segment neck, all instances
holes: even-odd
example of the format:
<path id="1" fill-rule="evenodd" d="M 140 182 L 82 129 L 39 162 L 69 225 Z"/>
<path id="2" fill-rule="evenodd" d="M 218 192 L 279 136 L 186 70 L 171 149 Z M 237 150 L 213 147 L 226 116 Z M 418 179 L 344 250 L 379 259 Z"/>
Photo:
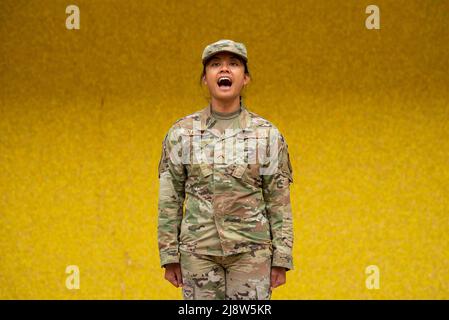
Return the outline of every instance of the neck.
<path id="1" fill-rule="evenodd" d="M 231 100 L 227 100 L 225 101 L 216 99 L 212 97 L 211 104 L 212 110 L 222 113 L 231 113 L 236 111 L 239 110 L 240 106 L 240 98 L 238 95 L 237 97 Z"/>

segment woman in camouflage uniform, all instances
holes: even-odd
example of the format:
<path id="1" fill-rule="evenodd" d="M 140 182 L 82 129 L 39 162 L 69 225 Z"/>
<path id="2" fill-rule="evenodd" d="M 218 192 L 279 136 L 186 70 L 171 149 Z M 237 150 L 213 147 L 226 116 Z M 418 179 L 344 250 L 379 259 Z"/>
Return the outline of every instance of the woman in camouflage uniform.
<path id="1" fill-rule="evenodd" d="M 247 109 L 241 98 L 241 91 L 250 81 L 247 52 L 245 45 L 229 40 L 220 40 L 207 46 L 202 54 L 203 70 L 201 80 L 209 89 L 211 100 L 208 106 L 201 110 L 176 121 L 165 136 L 159 168 L 158 238 L 161 266 L 165 267 L 165 278 L 177 287 L 183 287 L 183 299 L 270 299 L 272 289 L 286 282 L 286 271 L 293 269 L 292 258 L 293 230 L 289 186 L 293 181 L 287 145 L 283 137 L 272 123 Z"/>

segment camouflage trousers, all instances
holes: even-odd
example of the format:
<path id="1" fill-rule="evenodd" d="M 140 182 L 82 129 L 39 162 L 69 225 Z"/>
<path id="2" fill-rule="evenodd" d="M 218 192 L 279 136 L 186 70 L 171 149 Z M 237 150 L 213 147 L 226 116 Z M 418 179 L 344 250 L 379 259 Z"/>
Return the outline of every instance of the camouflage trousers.
<path id="1" fill-rule="evenodd" d="M 270 300 L 271 296 L 270 280 L 272 252 L 271 248 L 267 248 L 226 256 L 219 256 L 205 255 L 181 251 L 180 261 L 183 280 L 183 300 Z"/>

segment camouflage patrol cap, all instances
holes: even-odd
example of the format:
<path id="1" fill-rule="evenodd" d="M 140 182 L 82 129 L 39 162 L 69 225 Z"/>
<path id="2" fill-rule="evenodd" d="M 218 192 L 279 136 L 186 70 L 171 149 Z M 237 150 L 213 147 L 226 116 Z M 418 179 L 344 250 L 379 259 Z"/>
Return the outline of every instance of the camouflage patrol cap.
<path id="1" fill-rule="evenodd" d="M 215 54 L 219 52 L 224 52 L 222 51 L 230 52 L 236 54 L 242 58 L 246 62 L 248 61 L 247 54 L 246 46 L 242 43 L 234 42 L 233 40 L 223 39 L 208 45 L 204 50 L 202 55 L 202 59 L 203 65 L 207 59 Z"/>

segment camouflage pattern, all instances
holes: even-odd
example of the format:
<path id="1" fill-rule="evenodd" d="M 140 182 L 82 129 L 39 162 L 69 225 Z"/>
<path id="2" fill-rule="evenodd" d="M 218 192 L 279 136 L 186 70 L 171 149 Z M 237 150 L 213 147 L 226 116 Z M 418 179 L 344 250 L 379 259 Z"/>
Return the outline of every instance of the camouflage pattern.
<path id="1" fill-rule="evenodd" d="M 158 239 L 161 267 L 166 264 L 179 262 L 180 250 L 199 254 L 217 256 L 227 256 L 269 247 L 273 248 L 272 265 L 293 269 L 292 258 L 293 232 L 289 185 L 293 180 L 287 145 L 282 135 L 278 136 L 277 163 L 273 174 L 260 174 L 262 163 L 188 163 L 178 163 L 173 157 L 173 150 L 177 150 L 180 156 L 183 141 L 190 141 L 200 134 L 202 146 L 212 146 L 209 152 L 214 153 L 214 145 L 228 139 L 245 141 L 259 128 L 276 128 L 269 121 L 248 110 L 242 102 L 239 117 L 241 132 L 216 136 L 216 131 L 212 129 L 216 120 L 212 117 L 210 104 L 204 109 L 176 121 L 165 136 L 162 154 L 159 164 L 159 198 Z M 200 124 L 200 131 L 192 130 L 195 121 Z"/>
<path id="2" fill-rule="evenodd" d="M 247 49 L 243 43 L 234 42 L 233 40 L 223 39 L 208 45 L 204 50 L 202 55 L 202 59 L 203 65 L 207 59 L 213 55 L 219 52 L 223 52 L 224 51 L 234 53 L 240 56 L 246 61 L 248 61 L 247 53 Z"/>
<path id="3" fill-rule="evenodd" d="M 229 256 L 205 256 L 200 254 L 181 251 L 181 269 L 183 280 L 183 296 L 184 300 L 270 300 L 271 296 L 270 279 L 272 253 L 270 248 L 262 249 Z"/>

